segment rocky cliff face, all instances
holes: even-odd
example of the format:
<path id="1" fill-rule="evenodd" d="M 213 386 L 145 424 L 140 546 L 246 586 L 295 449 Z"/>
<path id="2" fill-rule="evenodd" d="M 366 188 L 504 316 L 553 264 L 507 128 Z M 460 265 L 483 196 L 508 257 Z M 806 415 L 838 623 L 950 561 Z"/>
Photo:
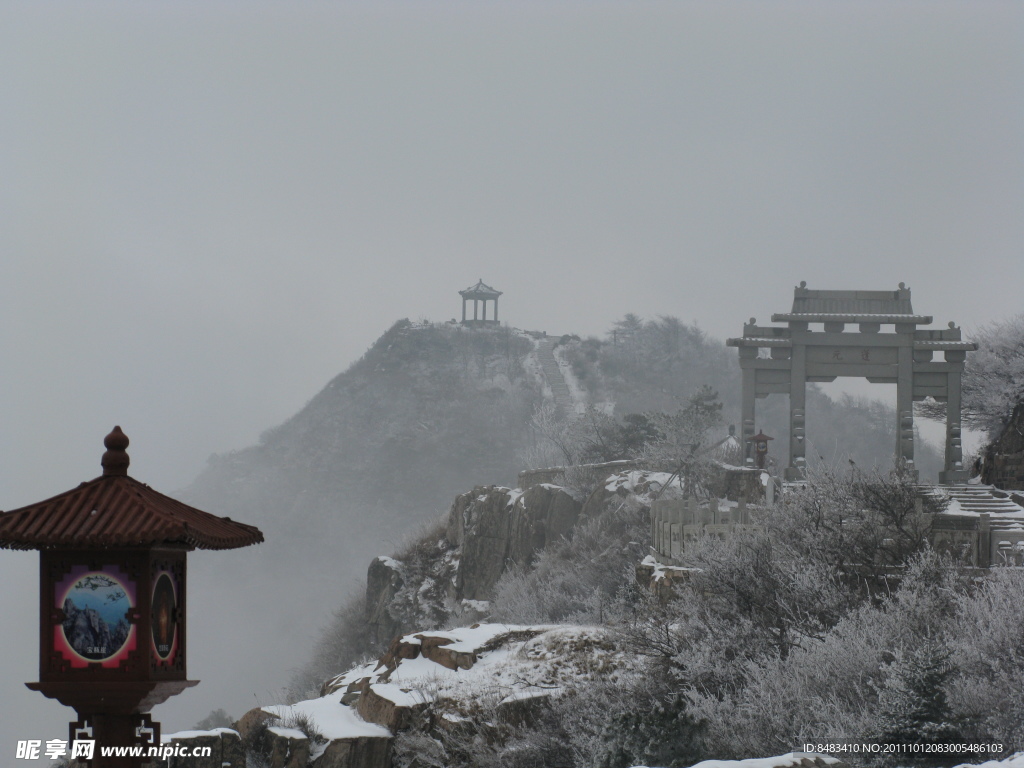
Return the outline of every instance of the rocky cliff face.
<path id="1" fill-rule="evenodd" d="M 370 564 L 367 574 L 367 618 L 373 639 L 381 644 L 396 635 L 417 628 L 436 628 L 457 617 L 475 618 L 484 614 L 496 583 L 508 567 L 528 565 L 535 553 L 551 541 L 569 533 L 581 514 L 583 504 L 562 487 L 540 484 L 524 492 L 497 486 L 480 486 L 455 498 L 442 528 L 429 533 L 420 541 L 394 557 L 377 557 Z"/>
<path id="2" fill-rule="evenodd" d="M 462 550 L 455 586 L 457 599 L 489 601 L 494 585 L 509 565 L 527 565 L 534 554 L 549 542 L 567 534 L 575 524 L 583 506 L 563 488 L 545 484 L 532 487 L 526 491 L 489 487 L 477 488 L 456 498 L 448 516 L 447 539 Z"/>
<path id="3" fill-rule="evenodd" d="M 629 501 L 647 507 L 658 495 L 679 496 L 682 488 L 669 474 L 630 469 L 606 475 L 583 501 L 564 487 L 543 483 L 524 490 L 482 485 L 456 497 L 443 523 L 403 552 L 391 557 L 376 557 L 367 572 L 367 620 L 373 642 L 385 644 L 395 636 L 416 629 L 436 629 L 458 621 L 472 622 L 487 617 L 496 585 L 503 574 L 511 567 L 528 567 L 538 552 L 561 537 L 570 536 L 578 522 L 595 517 L 610 506 Z"/>

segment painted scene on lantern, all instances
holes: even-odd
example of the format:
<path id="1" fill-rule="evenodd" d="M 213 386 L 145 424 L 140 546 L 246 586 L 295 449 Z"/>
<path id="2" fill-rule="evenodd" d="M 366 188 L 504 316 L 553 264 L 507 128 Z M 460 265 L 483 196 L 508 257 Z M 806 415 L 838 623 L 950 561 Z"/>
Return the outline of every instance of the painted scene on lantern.
<path id="1" fill-rule="evenodd" d="M 133 591 L 128 580 L 117 568 L 107 568 L 101 571 L 73 572 L 57 589 L 58 603 L 65 617 L 56 633 L 57 646 L 75 667 L 77 659 L 92 662 L 104 662 L 104 666 L 119 663 L 134 646 L 133 626 L 127 617 L 133 605 Z"/>
<path id="2" fill-rule="evenodd" d="M 171 661 L 175 651 L 177 631 L 175 616 L 176 603 L 175 588 L 171 576 L 166 572 L 161 572 L 156 580 L 153 593 L 151 623 L 153 648 L 156 655 L 160 661 L 167 662 Z"/>

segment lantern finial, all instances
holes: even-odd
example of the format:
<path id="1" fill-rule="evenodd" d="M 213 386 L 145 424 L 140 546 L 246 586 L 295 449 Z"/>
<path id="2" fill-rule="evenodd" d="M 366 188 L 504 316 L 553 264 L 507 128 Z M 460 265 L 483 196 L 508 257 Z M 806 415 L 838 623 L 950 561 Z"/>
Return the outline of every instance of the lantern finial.
<path id="1" fill-rule="evenodd" d="M 118 475 L 126 477 L 130 459 L 126 451 L 130 441 L 119 426 L 115 426 L 111 432 L 104 439 L 104 445 L 107 450 L 103 455 L 101 461 L 104 476 L 111 476 Z"/>

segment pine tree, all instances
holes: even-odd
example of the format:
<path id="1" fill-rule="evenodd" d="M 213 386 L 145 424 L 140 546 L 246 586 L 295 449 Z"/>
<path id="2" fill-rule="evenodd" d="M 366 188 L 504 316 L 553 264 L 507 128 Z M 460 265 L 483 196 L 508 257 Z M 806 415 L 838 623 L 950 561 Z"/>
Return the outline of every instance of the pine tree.
<path id="1" fill-rule="evenodd" d="M 879 694 L 879 713 L 876 739 L 880 742 L 910 745 L 919 744 L 938 744 L 959 741 L 959 729 L 947 701 L 945 686 L 954 669 L 950 661 L 950 653 L 935 640 L 927 640 L 920 646 L 908 652 L 900 652 L 888 667 L 888 676 Z"/>

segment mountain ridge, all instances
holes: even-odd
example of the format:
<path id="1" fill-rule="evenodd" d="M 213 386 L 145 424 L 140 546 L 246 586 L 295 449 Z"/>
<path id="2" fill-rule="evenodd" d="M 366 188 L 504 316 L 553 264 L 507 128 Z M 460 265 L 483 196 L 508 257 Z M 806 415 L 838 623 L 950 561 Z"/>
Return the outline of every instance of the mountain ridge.
<path id="1" fill-rule="evenodd" d="M 553 464 L 533 421 L 546 398 L 536 353 L 538 335 L 503 326 L 469 328 L 456 323 L 413 323 L 406 318 L 393 324 L 361 357 L 333 379 L 292 417 L 264 432 L 257 445 L 212 458 L 207 468 L 181 496 L 187 503 L 260 526 L 267 541 L 254 551 L 225 554 L 216 561 L 196 557 L 189 566 L 205 590 L 192 593 L 193 630 L 210 640 L 193 649 L 193 663 L 203 659 L 220 670 L 215 680 L 189 696 L 189 724 L 198 710 L 251 708 L 253 691 L 268 692 L 284 686 L 289 670 L 308 657 L 317 635 L 352 590 L 362 590 L 369 561 L 414 539 L 467 488 L 495 484 L 514 487 L 520 469 Z M 738 366 L 723 344 L 670 317 L 618 329 L 608 342 L 563 335 L 556 342 L 578 385 L 593 402 L 617 402 L 617 416 L 639 410 L 673 410 L 698 387 L 708 383 L 721 393 L 727 424 L 738 411 Z M 878 456 L 891 454 L 889 436 L 878 430 L 893 421 L 831 400 L 811 389 L 808 396 L 810 430 L 827 418 Z M 764 407 L 766 430 L 770 430 L 772 412 L 783 410 L 770 402 Z M 785 434 L 779 433 L 773 452 L 785 456 Z M 242 593 L 220 585 L 244 582 Z M 163 706 L 166 711 L 180 706 L 176 701 Z"/>

